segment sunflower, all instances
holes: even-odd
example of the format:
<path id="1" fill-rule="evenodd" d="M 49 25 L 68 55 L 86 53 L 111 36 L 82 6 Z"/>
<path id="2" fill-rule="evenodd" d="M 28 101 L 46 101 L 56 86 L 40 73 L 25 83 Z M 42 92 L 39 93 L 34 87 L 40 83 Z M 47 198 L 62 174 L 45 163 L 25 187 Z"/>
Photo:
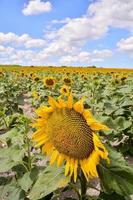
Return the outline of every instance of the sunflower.
<path id="1" fill-rule="evenodd" d="M 38 95 L 37 91 L 34 90 L 32 93 L 32 97 L 35 99 L 39 99 L 39 93 Z"/>
<path id="2" fill-rule="evenodd" d="M 70 85 L 72 82 L 70 78 L 69 77 L 65 77 L 64 79 L 63 77 L 63 82 L 68 85 Z"/>
<path id="3" fill-rule="evenodd" d="M 37 76 L 35 76 L 34 79 L 35 82 L 37 82 L 41 79 Z"/>
<path id="4" fill-rule="evenodd" d="M 44 84 L 48 87 L 53 87 L 55 84 L 55 79 L 52 77 L 45 77 L 47 78 L 43 79 Z"/>
<path id="5" fill-rule="evenodd" d="M 108 127 L 100 123 L 94 119 L 91 113 L 88 109 L 85 109 L 83 103 L 84 99 L 83 98 L 74 104 L 72 94 L 70 94 L 67 101 L 64 101 L 60 96 L 57 101 L 50 96 L 48 102 L 50 106 L 42 106 L 36 110 L 36 114 L 39 116 L 32 125 L 38 129 L 33 135 L 33 139 L 36 143 L 36 147 L 42 147 L 42 151 L 48 156 L 50 156 L 50 164 L 53 164 L 56 160 L 58 167 L 65 163 L 65 176 L 69 176 L 74 178 L 75 183 L 77 179 L 78 168 L 81 168 L 87 180 L 94 177 L 98 177 L 96 166 L 100 163 L 100 158 L 107 160 L 109 163 L 108 153 L 106 149 L 100 140 L 95 131 L 102 130 L 108 130 Z"/>
<path id="6" fill-rule="evenodd" d="M 66 96 L 68 96 L 70 92 L 68 86 L 64 85 L 63 85 L 60 90 L 60 93 Z"/>

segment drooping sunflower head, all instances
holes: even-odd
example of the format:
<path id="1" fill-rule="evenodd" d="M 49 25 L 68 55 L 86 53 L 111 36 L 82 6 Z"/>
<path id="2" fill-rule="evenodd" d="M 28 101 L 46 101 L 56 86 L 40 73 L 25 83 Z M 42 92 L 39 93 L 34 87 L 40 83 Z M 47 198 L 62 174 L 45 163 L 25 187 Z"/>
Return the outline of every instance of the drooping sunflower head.
<path id="1" fill-rule="evenodd" d="M 72 81 L 69 77 L 65 77 L 64 76 L 63 81 L 66 85 L 71 85 Z"/>
<path id="2" fill-rule="evenodd" d="M 55 79 L 52 77 L 47 77 L 43 79 L 44 85 L 47 87 L 51 87 L 52 88 L 55 84 Z"/>
<path id="3" fill-rule="evenodd" d="M 65 85 L 63 85 L 60 90 L 60 93 L 63 95 L 68 96 L 70 92 L 69 87 Z"/>
<path id="4" fill-rule="evenodd" d="M 83 98 L 74 104 L 72 94 L 69 94 L 67 102 L 60 98 L 56 101 L 51 97 L 49 97 L 49 107 L 45 106 L 42 106 L 36 110 L 37 115 L 38 113 L 39 119 L 38 117 L 32 127 L 37 127 L 37 131 L 33 135 L 33 139 L 36 143 L 37 147 L 41 146 L 43 151 L 46 155 L 50 156 L 50 163 L 53 164 L 56 160 L 59 167 L 65 161 L 65 175 L 73 176 L 76 183 L 78 167 L 80 167 L 84 174 L 87 180 L 90 178 L 98 176 L 96 167 L 99 163 L 101 158 L 109 161 L 108 157 L 108 153 L 106 149 L 97 136 L 96 131 L 103 129 L 108 130 L 107 126 L 104 125 L 95 120 L 89 110 L 84 108 L 83 102 L 84 100 Z"/>

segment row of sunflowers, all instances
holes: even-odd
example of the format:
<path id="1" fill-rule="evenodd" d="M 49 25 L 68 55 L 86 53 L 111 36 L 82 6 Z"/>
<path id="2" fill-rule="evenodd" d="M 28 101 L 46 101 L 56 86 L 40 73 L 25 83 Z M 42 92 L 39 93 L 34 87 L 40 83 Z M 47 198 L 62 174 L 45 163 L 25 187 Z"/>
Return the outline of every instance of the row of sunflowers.
<path id="1" fill-rule="evenodd" d="M 66 67 L 60 68 L 49 67 L 45 68 L 25 67 L 1 67 L 0 70 L 0 163 L 0 193 L 1 199 L 10 200 L 8 199 L 20 200 L 22 199 L 41 200 L 45 199 L 58 200 L 62 199 L 67 200 L 84 200 L 88 199 L 93 200 L 112 200 L 116 199 L 123 200 L 132 200 L 133 194 L 133 158 L 133 78 L 133 70 L 103 69 L 94 68 L 90 69 Z"/>

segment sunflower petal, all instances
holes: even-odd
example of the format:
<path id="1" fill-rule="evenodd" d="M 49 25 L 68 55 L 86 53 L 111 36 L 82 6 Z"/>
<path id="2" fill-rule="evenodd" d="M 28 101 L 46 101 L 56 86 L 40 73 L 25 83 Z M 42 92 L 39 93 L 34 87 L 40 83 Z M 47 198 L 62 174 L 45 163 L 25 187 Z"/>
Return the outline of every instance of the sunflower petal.
<path id="1" fill-rule="evenodd" d="M 66 163 L 65 170 L 65 175 L 66 177 L 69 173 L 70 167 L 70 159 L 68 158 Z"/>
<path id="2" fill-rule="evenodd" d="M 48 102 L 51 107 L 52 105 L 52 108 L 61 108 L 60 104 L 53 98 L 50 96 L 49 97 Z"/>
<path id="3" fill-rule="evenodd" d="M 59 153 L 58 152 L 56 149 L 55 151 L 53 151 L 50 162 L 51 165 L 55 162 L 57 158 Z"/>
<path id="4" fill-rule="evenodd" d="M 68 103 L 68 108 L 70 108 L 70 110 L 73 106 L 73 97 L 71 92 L 69 96 L 68 95 L 68 100 L 67 105 Z"/>
<path id="5" fill-rule="evenodd" d="M 84 107 L 83 103 L 85 99 L 84 100 L 84 96 L 83 98 L 74 104 L 74 107 L 75 111 L 80 112 L 78 113 L 83 113 L 84 111 Z"/>
<path id="6" fill-rule="evenodd" d="M 47 114 L 53 112 L 53 108 L 52 107 L 42 106 L 41 107 L 35 110 L 35 113 L 39 116 L 43 117 L 43 118 L 47 117 Z"/>
<path id="7" fill-rule="evenodd" d="M 100 122 L 95 121 L 91 122 L 93 121 L 90 121 L 88 122 L 91 129 L 96 131 L 99 130 L 106 130 L 106 131 L 110 130 L 107 126 L 99 123 Z"/>
<path id="8" fill-rule="evenodd" d="M 60 167 L 61 166 L 64 159 L 64 156 L 59 154 L 57 162 L 57 166 Z"/>
<path id="9" fill-rule="evenodd" d="M 75 160 L 74 165 L 74 182 L 76 182 L 77 178 L 77 172 L 78 164 L 78 160 Z"/>
<path id="10" fill-rule="evenodd" d="M 61 107 L 63 108 L 67 106 L 65 101 L 63 101 L 63 98 L 62 100 L 61 95 L 58 99 L 58 101 Z"/>

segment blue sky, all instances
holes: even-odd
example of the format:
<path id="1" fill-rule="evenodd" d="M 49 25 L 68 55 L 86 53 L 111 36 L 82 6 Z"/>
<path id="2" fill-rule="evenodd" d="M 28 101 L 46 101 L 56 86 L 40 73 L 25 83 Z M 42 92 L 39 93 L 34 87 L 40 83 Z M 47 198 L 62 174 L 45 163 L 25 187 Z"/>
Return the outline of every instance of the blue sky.
<path id="1" fill-rule="evenodd" d="M 0 64 L 38 65 L 71 66 L 89 66 L 93 65 L 105 67 L 129 68 L 133 68 L 133 11 L 133 0 L 18 0 L 0 0 Z"/>

